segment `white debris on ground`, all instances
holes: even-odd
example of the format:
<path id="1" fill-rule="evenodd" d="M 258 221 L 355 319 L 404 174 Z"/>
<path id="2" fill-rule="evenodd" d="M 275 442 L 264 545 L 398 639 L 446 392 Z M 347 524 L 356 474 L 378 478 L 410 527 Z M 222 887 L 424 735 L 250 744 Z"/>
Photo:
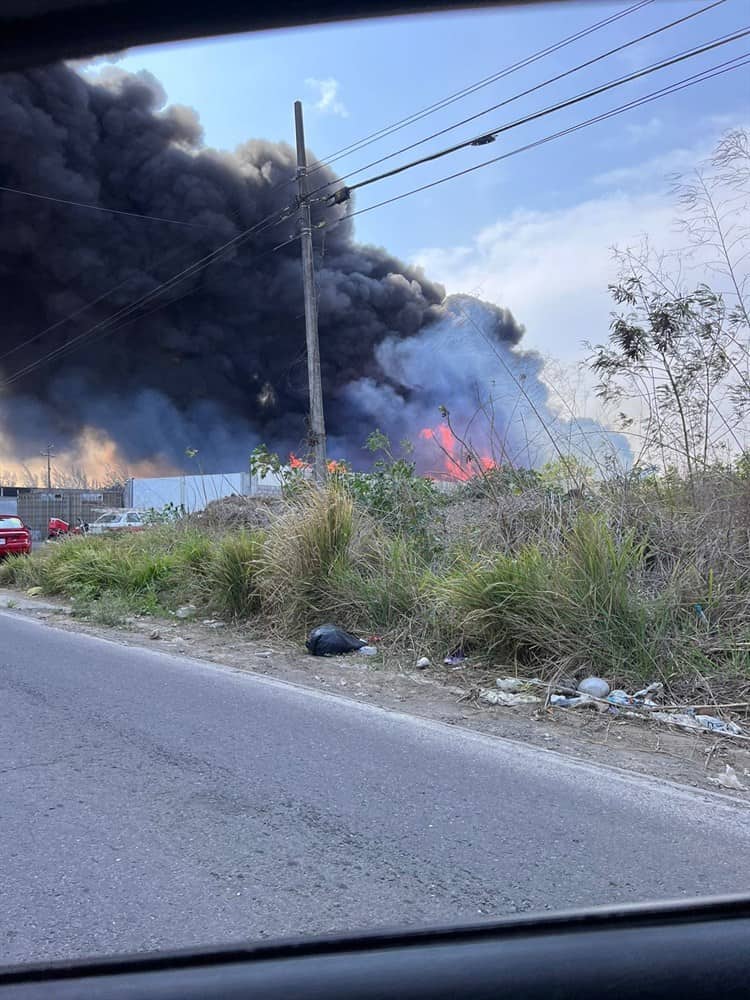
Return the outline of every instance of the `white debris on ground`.
<path id="1" fill-rule="evenodd" d="M 607 680 L 592 676 L 583 679 L 574 690 L 569 684 L 546 683 L 538 678 L 500 677 L 495 680 L 495 689 L 480 687 L 478 693 L 479 700 L 488 704 L 510 707 L 519 705 L 544 702 L 548 707 L 564 709 L 592 708 L 600 712 L 631 718 L 648 718 L 654 721 L 692 731 L 699 731 L 726 736 L 745 737 L 742 728 L 734 722 L 710 715 L 697 713 L 695 709 L 658 704 L 652 696 L 659 696 L 663 691 L 663 682 L 655 682 L 632 694 L 620 689 L 611 690 Z"/>
<path id="2" fill-rule="evenodd" d="M 689 711 L 681 712 L 658 711 L 651 714 L 651 718 L 657 721 L 691 730 L 701 730 L 726 735 L 743 735 L 743 730 L 734 723 L 720 719 L 718 717 L 699 714 L 695 714 Z"/>
<path id="3" fill-rule="evenodd" d="M 601 678 L 593 676 L 587 677 L 578 684 L 577 690 L 583 694 L 591 696 L 595 698 L 605 699 L 610 693 L 610 687 L 607 681 Z"/>
<path id="4" fill-rule="evenodd" d="M 712 783 L 728 789 L 740 791 L 745 791 L 746 787 L 740 781 L 733 767 L 727 764 L 724 771 L 716 777 L 708 779 Z"/>
<path id="5" fill-rule="evenodd" d="M 542 699 L 528 691 L 519 690 L 515 691 L 509 691 L 498 688 L 480 688 L 479 695 L 479 699 L 484 702 L 493 705 L 514 706 L 522 704 L 526 704 L 541 703 Z"/>

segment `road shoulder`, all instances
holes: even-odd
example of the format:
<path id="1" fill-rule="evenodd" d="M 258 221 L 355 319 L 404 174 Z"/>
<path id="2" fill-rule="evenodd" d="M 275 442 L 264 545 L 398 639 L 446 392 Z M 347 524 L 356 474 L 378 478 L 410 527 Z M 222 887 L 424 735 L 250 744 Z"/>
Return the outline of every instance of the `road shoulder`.
<path id="1" fill-rule="evenodd" d="M 107 626 L 73 617 L 67 603 L 53 598 L 36 599 L 10 589 L 0 589 L 0 608 L 65 630 L 109 639 L 126 646 L 142 647 L 185 656 L 335 694 L 339 697 L 555 751 L 580 760 L 600 764 L 706 791 L 723 791 L 715 781 L 728 765 L 734 769 L 741 783 L 750 787 L 750 751 L 735 743 L 708 734 L 679 732 L 655 723 L 576 710 L 544 708 L 540 705 L 488 706 L 477 699 L 478 689 L 507 669 L 479 675 L 472 667 L 456 670 L 441 666 L 424 670 L 387 658 L 369 658 L 356 654 L 327 658 L 313 657 L 291 643 L 265 639 L 246 626 L 233 627 L 207 619 L 182 620 L 135 617 L 120 626 Z M 727 791 L 736 802 L 750 802 L 750 791 Z"/>

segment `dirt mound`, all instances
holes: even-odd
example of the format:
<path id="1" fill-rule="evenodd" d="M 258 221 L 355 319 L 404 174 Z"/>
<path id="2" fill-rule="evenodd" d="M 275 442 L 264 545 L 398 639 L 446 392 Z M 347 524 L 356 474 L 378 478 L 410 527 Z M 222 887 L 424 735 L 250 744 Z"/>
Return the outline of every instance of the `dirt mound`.
<path id="1" fill-rule="evenodd" d="M 234 495 L 209 502 L 205 510 L 190 516 L 190 522 L 197 527 L 218 529 L 235 528 L 265 528 L 284 510 L 284 501 L 278 496 L 252 496 Z"/>

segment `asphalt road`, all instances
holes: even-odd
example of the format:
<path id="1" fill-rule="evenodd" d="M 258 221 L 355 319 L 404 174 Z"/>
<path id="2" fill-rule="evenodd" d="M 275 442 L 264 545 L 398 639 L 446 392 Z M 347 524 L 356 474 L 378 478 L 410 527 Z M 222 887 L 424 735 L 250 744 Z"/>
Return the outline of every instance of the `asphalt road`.
<path id="1" fill-rule="evenodd" d="M 0 963 L 181 946 L 386 925 L 468 921 L 520 911 L 568 908 L 589 904 L 750 890 L 750 829 L 747 810 L 721 794 L 697 793 L 569 760 L 560 755 L 397 714 L 241 672 L 58 630 L 0 611 Z"/>

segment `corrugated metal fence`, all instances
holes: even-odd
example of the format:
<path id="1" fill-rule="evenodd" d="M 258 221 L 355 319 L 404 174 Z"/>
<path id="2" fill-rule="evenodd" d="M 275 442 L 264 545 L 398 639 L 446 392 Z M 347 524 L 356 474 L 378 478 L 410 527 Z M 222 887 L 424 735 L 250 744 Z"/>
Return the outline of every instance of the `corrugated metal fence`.
<path id="1" fill-rule="evenodd" d="M 87 522 L 93 522 L 99 515 L 99 509 L 108 507 L 121 508 L 124 504 L 124 489 L 121 487 L 98 490 L 86 489 L 61 489 L 19 488 L 17 500 L 17 513 L 32 530 L 33 536 L 36 540 L 46 539 L 48 534 L 48 522 L 51 517 L 58 517 L 73 525 L 77 519 Z"/>

